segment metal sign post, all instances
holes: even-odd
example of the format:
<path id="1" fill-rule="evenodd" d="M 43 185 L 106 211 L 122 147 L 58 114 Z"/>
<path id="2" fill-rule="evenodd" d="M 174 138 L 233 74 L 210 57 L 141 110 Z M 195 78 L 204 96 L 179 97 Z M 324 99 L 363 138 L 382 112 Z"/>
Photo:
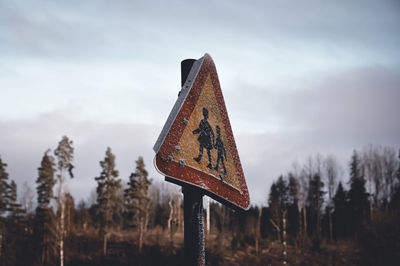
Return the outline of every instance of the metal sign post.
<path id="1" fill-rule="evenodd" d="M 203 200 L 203 195 L 199 189 L 187 186 L 183 188 L 184 202 L 184 243 L 185 261 L 185 265 L 197 265 L 201 266 L 205 265 L 205 253 L 204 230 Z"/>
<path id="2" fill-rule="evenodd" d="M 183 189 L 184 200 L 183 204 L 184 210 L 184 243 L 185 265 L 205 265 L 205 255 L 204 234 L 203 199 L 203 193 L 197 188 L 190 186 L 184 186 Z M 188 76 L 193 64 L 196 60 L 192 59 L 186 59 L 181 62 L 181 81 L 183 86 Z"/>
<path id="3" fill-rule="evenodd" d="M 182 186 L 184 197 L 184 235 L 185 265 L 205 265 L 204 238 L 203 195 L 206 195 L 230 207 L 240 210 L 248 210 L 250 203 L 249 194 L 225 104 L 215 65 L 210 55 L 206 54 L 198 60 L 188 59 L 181 61 L 181 78 L 182 86 L 177 99 L 161 132 L 153 148 L 156 153 L 154 160 L 154 164 L 158 172 L 165 176 L 165 180 Z"/>

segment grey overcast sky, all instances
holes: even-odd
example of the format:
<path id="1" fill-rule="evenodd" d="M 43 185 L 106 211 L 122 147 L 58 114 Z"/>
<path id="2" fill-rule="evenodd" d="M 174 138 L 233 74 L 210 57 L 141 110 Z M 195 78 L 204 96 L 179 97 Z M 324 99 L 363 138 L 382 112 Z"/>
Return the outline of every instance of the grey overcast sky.
<path id="1" fill-rule="evenodd" d="M 136 157 L 143 155 L 151 176 L 155 181 L 164 179 L 154 169 L 152 147 L 176 99 L 180 86 L 180 61 L 187 58 L 199 58 L 207 52 L 214 58 L 253 204 L 265 204 L 271 181 L 289 170 L 293 162 L 303 163 L 309 155 L 333 153 L 345 167 L 353 149 L 359 149 L 368 144 L 388 145 L 398 149 L 400 137 L 400 2 L 395 0 L 309 1 L 93 1 L 0 0 L 0 157 L 8 164 L 7 171 L 20 187 L 25 180 L 33 187 L 42 155 L 49 148 L 54 149 L 62 135 L 68 135 L 75 143 L 75 178 L 67 185 L 77 200 L 87 197 L 96 185 L 94 179 L 100 172 L 99 161 L 103 159 L 107 145 L 113 149 L 123 181 L 134 171 Z"/>

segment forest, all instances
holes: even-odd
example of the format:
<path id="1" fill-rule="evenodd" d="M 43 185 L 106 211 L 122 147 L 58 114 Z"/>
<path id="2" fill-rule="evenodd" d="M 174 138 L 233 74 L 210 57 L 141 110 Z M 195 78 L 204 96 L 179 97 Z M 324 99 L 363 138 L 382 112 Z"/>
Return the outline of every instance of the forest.
<path id="1" fill-rule="evenodd" d="M 354 150 L 346 165 L 341 165 L 334 155 L 323 156 L 319 154 L 310 156 L 301 163 L 294 163 L 291 169 L 283 170 L 281 176 L 275 177 L 265 176 L 265 179 L 275 179 L 265 197 L 266 206 L 253 206 L 246 212 L 232 210 L 212 200 L 206 200 L 205 217 L 206 265 L 398 265 L 400 258 L 400 152 L 396 148 L 376 145 L 368 145 L 358 150 Z M 128 183 L 123 183 L 116 167 L 116 157 L 111 148 L 107 148 L 103 159 L 99 161 L 101 171 L 95 178 L 97 185 L 94 193 L 76 203 L 66 188 L 69 179 L 74 177 L 74 148 L 72 140 L 64 135 L 55 149 L 44 151 L 35 179 L 37 185 L 34 189 L 25 183 L 17 196 L 17 185 L 7 171 L 7 162 L 0 157 L 0 265 L 22 265 L 183 265 L 183 200 L 181 191 L 168 189 L 162 182 L 156 183 L 150 178 L 143 157 L 137 158 L 135 171 L 130 174 Z"/>

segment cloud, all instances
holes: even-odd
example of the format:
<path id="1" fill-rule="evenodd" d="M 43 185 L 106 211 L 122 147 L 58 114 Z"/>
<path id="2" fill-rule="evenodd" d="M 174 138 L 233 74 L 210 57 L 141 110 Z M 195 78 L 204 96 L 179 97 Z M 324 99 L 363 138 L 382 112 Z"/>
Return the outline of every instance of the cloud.
<path id="1" fill-rule="evenodd" d="M 259 133 L 246 132 L 240 121 L 234 118 L 235 112 L 230 113 L 239 153 L 253 204 L 266 204 L 270 184 L 274 179 L 290 170 L 294 161 L 303 163 L 308 156 L 320 153 L 324 155 L 332 153 L 338 156 L 340 162 L 345 168 L 354 148 L 359 149 L 368 143 L 388 145 L 396 148 L 399 129 L 396 116 L 398 93 L 398 80 L 397 76 L 382 69 L 370 69 L 350 72 L 347 76 L 335 77 L 316 83 L 314 88 L 298 91 L 293 94 L 280 93 L 268 91 L 263 94 L 254 96 L 258 102 L 239 107 L 240 112 L 246 111 L 242 117 L 252 120 L 248 123 L 267 123 L 274 119 L 268 118 L 269 110 L 276 109 L 275 114 L 280 124 L 277 128 Z M 106 147 L 111 147 L 116 157 L 117 167 L 122 178 L 126 181 L 130 173 L 134 171 L 135 161 L 139 155 L 143 156 L 151 177 L 159 181 L 164 180 L 155 170 L 152 162 L 154 155 L 152 147 L 161 129 L 161 125 L 129 123 L 103 123 L 91 121 L 74 121 L 66 118 L 63 112 L 54 112 L 29 120 L 9 120 L 0 122 L 0 143 L 2 160 L 9 164 L 8 169 L 11 178 L 16 180 L 20 187 L 26 179 L 33 188 L 41 158 L 48 148 L 54 149 L 63 135 L 67 135 L 74 141 L 75 153 L 75 178 L 69 181 L 69 188 L 76 199 L 87 198 L 96 185 L 94 179 L 101 171 L 99 161 L 103 159 Z M 266 117 L 252 116 L 258 106 L 266 113 Z"/>
<path id="2" fill-rule="evenodd" d="M 366 144 L 374 144 L 385 145 L 398 148 L 398 137 L 400 133 L 400 126 L 398 122 L 400 91 L 400 78 L 397 72 L 380 67 L 359 68 L 328 75 L 322 75 L 315 78 L 309 85 L 308 89 L 303 88 L 295 90 L 291 90 L 263 88 L 248 89 L 244 86 L 230 92 L 228 97 L 231 101 L 230 116 L 234 129 L 240 128 L 238 149 L 241 156 L 253 200 L 261 202 L 266 199 L 272 180 L 277 178 L 291 169 L 294 162 L 298 162 L 301 166 L 309 156 L 313 156 L 319 153 L 323 155 L 336 154 L 340 163 L 346 170 L 353 149 L 361 150 Z M 256 134 L 254 129 L 259 130 Z"/>
<path id="3" fill-rule="evenodd" d="M 156 172 L 153 163 L 154 152 L 152 148 L 162 127 L 139 124 L 106 123 L 86 122 L 75 122 L 67 119 L 60 114 L 49 114 L 32 120 L 4 121 L 0 122 L 0 143 L 2 160 L 8 164 L 7 170 L 10 174 L 10 178 L 15 180 L 20 188 L 26 180 L 34 188 L 41 159 L 45 151 L 50 148 L 54 150 L 63 135 L 67 135 L 74 143 L 74 173 L 75 177 L 67 182 L 69 190 L 77 201 L 88 198 L 90 193 L 96 186 L 94 178 L 99 175 L 101 170 L 98 162 L 104 158 L 106 148 L 111 147 L 113 152 L 116 156 L 116 166 L 120 173 L 121 178 L 126 181 L 135 168 L 135 161 L 139 156 L 143 156 L 151 178 L 158 182 L 164 182 L 162 176 Z M 285 147 L 285 139 L 275 135 L 243 135 L 239 134 L 236 139 L 251 197 L 253 203 L 263 203 L 270 183 L 285 167 L 290 158 L 287 154 L 291 147 Z M 165 187 L 175 187 L 175 185 L 170 184 Z"/>
<path id="4" fill-rule="evenodd" d="M 313 73 L 313 77 L 308 78 L 297 84 L 297 89 L 261 87 L 250 84 L 240 84 L 232 90 L 228 91 L 226 98 L 229 98 L 231 107 L 231 116 L 236 124 L 243 124 L 270 132 L 290 132 L 303 135 L 314 132 L 323 135 L 338 137 L 342 135 L 347 135 L 358 138 L 362 137 L 365 142 L 381 139 L 382 140 L 389 139 L 393 143 L 400 130 L 400 126 L 397 122 L 398 107 L 397 100 L 400 96 L 400 85 L 399 72 L 379 66 L 356 69 L 351 69 L 330 73 Z"/>
<path id="5" fill-rule="evenodd" d="M 139 60 L 173 60 L 177 57 L 208 52 L 212 54 L 224 54 L 225 59 L 233 54 L 257 50 L 259 54 L 276 51 L 282 56 L 294 50 L 299 57 L 304 51 L 311 52 L 330 53 L 342 56 L 349 56 L 359 54 L 358 59 L 370 51 L 386 51 L 387 58 L 394 55 L 399 56 L 398 48 L 400 39 L 395 33 L 399 22 L 399 5 L 394 1 L 353 1 L 349 3 L 321 3 L 317 1 L 307 1 L 300 3 L 294 3 L 270 1 L 255 1 L 251 6 L 239 1 L 212 1 L 194 2 L 170 1 L 166 2 L 122 1 L 110 5 L 108 1 L 68 1 L 68 3 L 47 1 L 43 2 L 14 1 L 0 4 L 0 14 L 3 19 L 0 27 L 2 51 L 8 51 L 2 56 L 36 56 L 69 60 L 83 58 L 87 60 L 121 59 L 128 58 Z"/>
<path id="6" fill-rule="evenodd" d="M 168 103 L 175 101 L 179 86 L 179 60 L 190 57 L 200 58 L 207 51 L 214 57 L 225 95 L 249 100 L 251 110 L 255 106 L 260 95 L 279 100 L 280 96 L 268 95 L 267 90 L 286 90 L 306 89 L 321 74 L 326 77 L 347 69 L 365 68 L 376 65 L 398 70 L 400 36 L 395 33 L 400 22 L 398 3 L 391 1 L 377 4 L 373 1 L 355 1 L 346 4 L 338 3 L 322 4 L 317 1 L 290 3 L 269 1 L 257 1 L 250 6 L 238 1 L 229 1 L 192 3 L 179 1 L 158 2 L 132 1 L 119 1 L 111 6 L 108 1 L 71 1 L 67 3 L 50 1 L 15 1 L 0 3 L 0 84 L 5 96 L 0 98 L 1 119 L 25 119 L 72 106 L 79 114 L 71 114 L 70 119 L 114 121 L 134 123 L 149 123 L 162 124 L 164 119 L 147 107 L 152 104 L 167 114 L 170 109 Z M 274 110 L 268 110 L 270 120 L 258 129 L 258 134 L 273 123 L 279 130 L 280 116 Z M 245 106 L 249 104 L 233 98 L 231 106 Z M 246 122 L 241 108 L 236 108 L 235 116 Z M 138 109 L 142 117 L 128 115 Z M 257 110 L 250 116 L 257 117 L 263 110 Z M 239 85 L 242 92 L 234 92 Z"/>
<path id="7" fill-rule="evenodd" d="M 106 148 L 111 147 L 112 151 L 116 156 L 116 167 L 120 172 L 120 176 L 125 182 L 136 167 L 135 162 L 139 156 L 143 156 L 151 178 L 162 179 L 156 172 L 153 166 L 153 159 L 154 155 L 152 148 L 158 133 L 162 129 L 153 126 L 134 124 L 104 124 L 92 122 L 73 122 L 57 114 L 52 114 L 28 121 L 14 121 L 0 122 L 0 143 L 2 160 L 8 164 L 7 168 L 11 179 L 16 180 L 20 188 L 25 180 L 34 188 L 37 175 L 37 170 L 44 152 L 49 148 L 54 150 L 63 135 L 67 135 L 74 143 L 74 171 L 75 175 L 74 179 L 68 181 L 68 186 L 74 197 L 79 198 L 86 198 L 91 190 L 96 186 L 94 178 L 99 175 L 101 170 L 99 161 L 104 159 Z"/>
<path id="8" fill-rule="evenodd" d="M 54 148 L 64 133 L 73 139 L 76 147 L 76 179 L 70 181 L 70 188 L 78 195 L 88 195 L 86 189 L 95 187 L 94 178 L 100 171 L 98 163 L 103 158 L 106 147 L 110 145 L 117 158 L 117 165 L 125 179 L 133 169 L 135 161 L 140 154 L 144 156 L 148 167 L 152 169 L 152 146 L 176 99 L 179 88 L 179 61 L 185 58 L 200 58 L 206 51 L 212 55 L 216 64 L 232 125 L 239 148 L 252 199 L 261 203 L 269 187 L 268 182 L 289 168 L 292 162 L 316 153 L 335 153 L 345 162 L 353 149 L 371 143 L 386 145 L 398 145 L 399 128 L 398 117 L 399 82 L 400 35 L 396 34 L 400 23 L 398 1 L 362 1 L 322 3 L 318 1 L 305 1 L 298 3 L 283 1 L 256 1 L 249 5 L 239 1 L 211 1 L 193 2 L 172 0 L 167 2 L 121 1 L 112 4 L 108 1 L 16 1 L 0 3 L 0 139 L 1 157 L 8 163 L 12 178 L 34 182 L 42 155 L 47 148 Z"/>

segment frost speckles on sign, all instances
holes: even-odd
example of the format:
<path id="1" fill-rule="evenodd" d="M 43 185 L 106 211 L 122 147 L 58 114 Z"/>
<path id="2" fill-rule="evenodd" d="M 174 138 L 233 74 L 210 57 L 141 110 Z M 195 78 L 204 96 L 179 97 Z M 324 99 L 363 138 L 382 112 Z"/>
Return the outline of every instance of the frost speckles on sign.
<path id="1" fill-rule="evenodd" d="M 203 188 L 205 193 L 217 200 L 245 209 L 249 208 L 250 201 L 247 187 L 226 109 L 215 66 L 210 56 L 206 55 L 194 63 L 188 78 L 155 146 L 156 156 L 156 166 L 161 173 L 183 184 L 191 184 Z M 175 159 L 169 160 L 171 155 L 175 155 Z"/>

